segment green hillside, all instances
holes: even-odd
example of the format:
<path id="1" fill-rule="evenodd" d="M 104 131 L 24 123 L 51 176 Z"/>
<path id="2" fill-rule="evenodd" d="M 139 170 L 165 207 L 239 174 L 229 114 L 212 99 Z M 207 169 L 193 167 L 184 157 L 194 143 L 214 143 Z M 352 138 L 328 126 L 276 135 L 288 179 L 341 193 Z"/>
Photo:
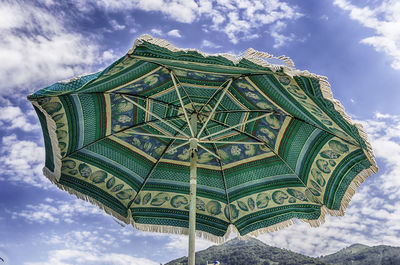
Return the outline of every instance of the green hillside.
<path id="1" fill-rule="evenodd" d="M 333 264 L 338 265 L 396 265 L 400 264 L 400 248 L 382 245 L 373 247 L 368 246 L 359 244 L 356 244 L 344 249 L 343 249 L 336 253 L 322 257 L 320 260 Z"/>
<path id="2" fill-rule="evenodd" d="M 286 250 L 269 246 L 258 240 L 253 238 L 249 238 L 247 239 L 234 239 L 218 246 L 213 246 L 205 250 L 196 253 L 196 265 L 204 265 L 208 262 L 211 263 L 217 260 L 223 265 L 229 264 L 230 265 L 312 265 L 314 264 L 323 265 L 328 263 L 309 257 Z M 183 257 L 165 264 L 168 265 L 187 265 L 187 257 Z"/>

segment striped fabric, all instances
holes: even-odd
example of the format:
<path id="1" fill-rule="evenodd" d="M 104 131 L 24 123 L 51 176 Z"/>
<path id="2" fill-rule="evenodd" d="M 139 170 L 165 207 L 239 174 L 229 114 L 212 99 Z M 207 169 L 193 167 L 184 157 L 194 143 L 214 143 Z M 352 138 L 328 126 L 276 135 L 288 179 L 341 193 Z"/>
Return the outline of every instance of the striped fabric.
<path id="1" fill-rule="evenodd" d="M 195 50 L 181 50 L 162 40 L 144 36 L 137 40 L 133 49 L 126 55 L 101 72 L 44 88 L 27 97 L 33 104 L 42 125 L 46 151 L 45 175 L 58 186 L 82 198 L 97 204 L 114 216 L 141 229 L 153 231 L 187 233 L 189 204 L 189 148 L 180 137 L 191 134 L 177 91 L 178 87 L 186 113 L 197 115 L 199 132 L 211 114 L 210 120 L 200 136 L 210 141 L 201 143 L 205 148 L 199 148 L 196 229 L 206 237 L 217 241 L 227 236 L 228 227 L 232 224 L 240 235 L 270 231 L 290 224 L 295 217 L 316 226 L 323 222 L 325 214 L 342 215 L 354 191 L 366 177 L 377 170 L 371 149 L 361 128 L 352 123 L 339 104 L 332 98 L 329 85 L 324 78 L 286 66 L 272 66 L 255 55 L 249 54 L 240 59 L 234 60 L 222 55 L 205 55 Z M 175 87 L 171 75 L 175 76 L 177 87 Z M 221 96 L 230 81 L 226 94 Z"/>

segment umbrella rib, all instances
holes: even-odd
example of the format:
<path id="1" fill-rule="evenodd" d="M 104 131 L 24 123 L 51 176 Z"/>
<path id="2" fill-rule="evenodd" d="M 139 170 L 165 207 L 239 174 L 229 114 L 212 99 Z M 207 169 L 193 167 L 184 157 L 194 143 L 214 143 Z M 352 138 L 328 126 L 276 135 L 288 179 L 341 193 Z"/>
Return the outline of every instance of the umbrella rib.
<path id="1" fill-rule="evenodd" d="M 292 117 L 292 118 L 298 120 L 307 124 L 323 131 L 340 139 L 345 142 L 354 146 L 356 146 L 362 149 L 362 147 L 356 144 L 349 141 L 350 140 L 345 139 L 342 137 L 338 136 L 331 132 L 323 128 L 311 123 L 304 120 L 300 118 L 290 115 L 287 116 Z"/>
<path id="2" fill-rule="evenodd" d="M 145 122 L 142 123 L 129 126 L 117 132 L 115 132 L 100 138 L 86 145 L 81 147 L 82 148 L 77 149 L 67 155 L 70 156 L 86 148 L 103 140 L 110 137 L 111 136 L 113 136 L 128 130 L 138 128 L 144 125 L 146 125 L 155 122 L 159 120 L 154 120 Z M 183 115 L 178 115 L 176 116 L 166 118 L 169 119 L 167 120 L 181 118 L 179 117 Z"/>
<path id="3" fill-rule="evenodd" d="M 204 143 L 221 144 L 242 144 L 257 145 L 261 145 L 264 143 L 256 142 L 242 142 L 226 141 L 215 141 L 209 140 L 205 140 L 203 141 L 199 141 L 200 143 Z"/>
<path id="4" fill-rule="evenodd" d="M 221 169 L 221 173 L 224 185 L 224 186 L 227 202 L 229 214 L 229 219 L 230 223 L 232 223 L 231 216 L 230 202 L 229 198 L 228 191 L 226 183 L 226 179 L 225 177 L 224 170 L 223 168 L 221 159 L 217 159 L 217 160 L 219 164 Z M 212 145 L 215 152 L 216 153 L 218 153 L 218 149 L 214 142 Z M 206 133 L 210 133 L 209 132 L 207 128 L 205 129 Z"/>
<path id="5" fill-rule="evenodd" d="M 174 108 L 179 109 L 180 107 L 174 104 L 170 103 L 157 99 L 151 97 L 147 97 L 138 95 L 128 94 L 130 93 L 111 92 L 106 92 L 103 94 L 112 94 L 124 96 L 134 97 L 146 100 L 148 99 L 156 102 L 162 104 L 173 107 Z"/>
<path id="6" fill-rule="evenodd" d="M 215 158 L 220 159 L 220 157 L 216 154 L 215 154 L 203 145 L 199 143 L 197 143 L 199 147 L 201 147 L 203 149 L 207 152 L 214 156 Z"/>
<path id="7" fill-rule="evenodd" d="M 232 79 L 233 78 L 225 80 L 213 94 L 207 101 L 207 102 L 202 105 L 198 112 L 200 113 L 205 107 L 206 106 L 207 106 L 214 97 L 218 94 L 225 83 Z"/>
<path id="8" fill-rule="evenodd" d="M 189 126 L 189 127 L 191 134 L 192 137 L 195 137 L 193 129 L 188 116 L 187 112 L 183 103 L 182 98 L 180 94 L 179 89 L 176 83 L 175 77 L 172 71 L 170 71 L 170 75 L 172 80 L 177 94 L 183 111 L 184 113 L 185 118 Z"/>
<path id="9" fill-rule="evenodd" d="M 153 134 L 149 133 L 145 133 L 134 131 L 131 132 L 137 135 L 150 136 L 152 137 L 165 138 L 179 140 L 187 140 L 187 138 L 177 136 L 167 135 Z"/>
<path id="10" fill-rule="evenodd" d="M 347 143 L 357 147 L 362 148 L 362 147 L 352 142 L 325 129 L 317 125 L 292 115 L 288 113 L 282 113 L 275 110 L 229 110 L 225 111 L 217 111 L 214 113 L 227 113 L 246 112 L 264 112 L 271 113 L 279 115 L 285 115 L 297 120 L 298 120 L 307 124 L 321 130 L 338 138 L 342 140 Z M 202 140 L 204 138 L 203 136 Z"/>
<path id="11" fill-rule="evenodd" d="M 311 194 L 313 194 L 309 189 L 307 185 L 303 182 L 299 175 L 295 172 L 287 162 L 277 153 L 275 151 L 271 146 L 257 137 L 244 131 L 242 131 L 238 129 L 232 128 L 232 130 L 234 130 L 247 136 L 262 143 L 268 148 L 286 165 L 299 180 L 303 185 L 303 186 L 311 192 Z M 213 122 L 215 122 L 223 126 L 230 126 L 226 124 L 215 120 L 213 118 Z M 323 205 L 323 204 L 320 200 L 320 204 Z"/>
<path id="12" fill-rule="evenodd" d="M 228 90 L 228 89 L 232 83 L 233 79 L 229 79 L 228 83 L 224 89 L 217 102 L 210 114 L 208 116 L 205 122 L 202 127 L 197 136 L 200 137 L 203 131 L 207 125 L 217 108 L 222 100 L 224 96 Z"/>
<path id="13" fill-rule="evenodd" d="M 229 127 L 206 136 L 199 139 L 202 141 L 213 136 L 217 135 L 230 130 L 232 129 L 248 123 L 258 120 L 265 117 L 271 113 L 267 113 L 267 114 L 262 115 L 258 117 L 248 120 L 244 121 L 246 122 L 239 123 L 233 126 L 226 125 L 229 126 Z M 211 117 L 211 115 L 208 116 Z"/>
<path id="14" fill-rule="evenodd" d="M 188 94 L 184 86 L 179 80 L 179 79 L 175 74 L 175 72 L 174 74 L 172 69 L 168 71 L 171 71 L 173 73 L 176 80 L 179 84 L 182 89 L 186 95 L 186 96 L 189 100 L 192 106 L 194 112 L 195 110 L 196 112 L 196 109 L 194 104 L 192 100 Z"/>
<path id="15" fill-rule="evenodd" d="M 148 180 L 163 157 L 168 150 L 171 145 L 176 141 L 176 139 L 172 139 L 162 152 L 160 156 L 152 167 L 147 175 L 144 179 L 143 183 L 139 189 L 135 196 L 129 203 L 127 206 L 127 210 L 128 212 L 132 204 L 136 199 L 139 194 L 143 189 Z M 185 124 L 180 128 L 184 129 L 187 125 L 188 124 Z M 175 136 L 177 134 L 176 132 Z M 133 215 L 132 218 L 133 220 Z"/>
<path id="16" fill-rule="evenodd" d="M 163 118 L 160 117 L 156 114 L 151 111 L 148 110 L 142 106 L 124 95 L 122 97 L 124 98 L 133 104 L 147 113 L 153 116 L 162 122 L 176 131 L 189 138 L 191 137 L 184 132 L 175 126 L 170 123 L 166 122 Z"/>

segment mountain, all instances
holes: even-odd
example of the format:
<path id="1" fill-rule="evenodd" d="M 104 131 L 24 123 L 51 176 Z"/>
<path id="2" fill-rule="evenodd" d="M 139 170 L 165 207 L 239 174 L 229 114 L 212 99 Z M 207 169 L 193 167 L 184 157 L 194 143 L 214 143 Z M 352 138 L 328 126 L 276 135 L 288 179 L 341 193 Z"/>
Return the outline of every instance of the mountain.
<path id="1" fill-rule="evenodd" d="M 196 253 L 196 264 L 200 265 L 204 265 L 208 262 L 211 263 L 217 260 L 223 265 L 229 264 L 230 265 L 246 265 L 248 264 L 255 265 L 322 265 L 328 264 L 326 262 L 299 254 L 295 253 L 291 251 L 269 246 L 258 240 L 253 238 L 239 239 L 236 238 L 218 246 L 212 246 L 205 250 Z M 187 257 L 183 257 L 172 261 L 164 265 L 187 265 Z"/>
<path id="2" fill-rule="evenodd" d="M 400 264 L 400 247 L 395 247 L 387 246 L 383 245 L 371 247 L 365 245 L 359 244 L 354 244 L 333 254 L 322 257 L 319 259 L 327 263 L 338 265 L 395 265 Z"/>

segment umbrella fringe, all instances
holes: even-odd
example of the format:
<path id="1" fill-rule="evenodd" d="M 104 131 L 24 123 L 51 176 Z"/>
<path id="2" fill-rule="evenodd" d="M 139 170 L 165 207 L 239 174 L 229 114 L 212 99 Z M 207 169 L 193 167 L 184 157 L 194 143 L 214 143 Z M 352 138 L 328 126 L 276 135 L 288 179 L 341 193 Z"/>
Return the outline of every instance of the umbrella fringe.
<path id="1" fill-rule="evenodd" d="M 100 202 L 86 195 L 67 186 L 60 184 L 57 179 L 53 176 L 52 172 L 50 171 L 46 168 L 44 168 L 43 171 L 44 175 L 54 184 L 60 189 L 66 191 L 70 194 L 73 195 L 79 199 L 86 201 L 92 204 L 97 206 L 106 213 L 125 223 L 125 224 L 129 224 L 131 221 L 130 215 L 129 217 L 125 217 L 116 212 L 110 208 L 104 205 Z"/>
<path id="2" fill-rule="evenodd" d="M 43 168 L 43 172 L 51 181 L 55 180 L 59 181 L 61 174 L 62 159 L 58 138 L 56 132 L 57 128 L 56 123 L 48 113 L 39 105 L 37 101 L 32 100 L 31 102 L 36 108 L 40 110 L 45 117 L 46 119 L 47 128 L 50 140 L 53 156 L 54 167 L 54 171 L 52 171 L 46 167 Z"/>
<path id="3" fill-rule="evenodd" d="M 370 173 L 378 173 L 378 168 L 374 156 L 373 150 L 368 140 L 368 137 L 364 130 L 362 125 L 358 123 L 353 122 L 351 118 L 347 115 L 343 106 L 338 100 L 334 99 L 329 82 L 327 81 L 327 77 L 321 76 L 314 74 L 310 73 L 307 71 L 301 71 L 300 74 L 310 77 L 315 78 L 319 80 L 320 87 L 323 97 L 333 103 L 335 110 L 350 124 L 355 126 L 360 136 L 366 145 L 366 149 L 363 148 L 363 151 L 371 164 L 370 168 L 372 172 Z M 300 72 L 296 72 L 297 75 Z"/>
<path id="4" fill-rule="evenodd" d="M 188 228 L 179 227 L 173 226 L 161 225 L 145 224 L 137 223 L 132 220 L 131 222 L 132 226 L 139 230 L 147 232 L 154 232 L 158 233 L 175 234 L 188 235 Z M 227 232 L 224 236 L 220 237 L 203 231 L 196 230 L 196 237 L 200 238 L 205 239 L 214 243 L 220 244 L 226 241 L 227 241 L 228 238 L 230 234 L 230 230 L 229 228 Z"/>
<path id="5" fill-rule="evenodd" d="M 226 53 L 208 54 L 196 49 L 183 49 L 177 47 L 165 40 L 157 38 L 155 38 L 148 34 L 144 34 L 138 38 L 135 42 L 133 47 L 128 51 L 128 54 L 132 54 L 138 45 L 142 44 L 144 41 L 160 47 L 165 48 L 173 52 L 181 51 L 186 52 L 194 51 L 202 55 L 203 57 L 218 56 L 224 57 L 236 65 L 240 62 L 241 59 L 245 59 L 263 67 L 267 67 L 272 69 L 274 71 L 278 71 L 283 67 L 287 67 L 291 68 L 294 67 L 294 62 L 290 58 L 286 56 L 282 56 L 276 57 L 270 54 L 263 52 L 255 50 L 252 48 L 248 49 L 244 52 L 243 56 L 235 56 Z M 268 62 L 264 59 L 275 59 L 283 62 L 285 65 L 276 65 Z"/>
<path id="6" fill-rule="evenodd" d="M 258 51 L 252 48 L 250 48 L 245 51 L 243 56 L 241 58 L 246 59 L 258 65 L 265 67 L 271 68 L 274 70 L 272 71 L 277 71 L 286 66 L 290 68 L 294 68 L 294 63 L 290 58 L 286 56 L 282 56 L 276 57 L 272 55 L 265 52 Z M 270 63 L 264 59 L 275 59 L 283 62 L 286 65 L 277 65 Z"/>
<path id="7" fill-rule="evenodd" d="M 295 223 L 294 219 L 290 219 L 270 226 L 258 229 L 249 233 L 242 237 L 248 236 L 252 236 L 256 237 L 262 234 L 266 233 L 275 232 L 283 228 L 285 228 L 295 224 Z"/>
<path id="8" fill-rule="evenodd" d="M 226 53 L 208 54 L 196 49 L 190 48 L 185 49 L 181 48 L 179 48 L 175 46 L 169 42 L 163 39 L 155 38 L 148 34 L 143 34 L 145 35 L 142 35 L 135 41 L 134 45 L 128 52 L 129 55 L 133 53 L 137 46 L 143 43 L 144 41 L 160 47 L 165 48 L 173 52 L 183 51 L 184 52 L 196 52 L 200 54 L 204 57 L 213 56 L 220 56 L 225 58 L 231 61 L 235 64 L 237 64 L 239 60 L 235 56 Z"/>

